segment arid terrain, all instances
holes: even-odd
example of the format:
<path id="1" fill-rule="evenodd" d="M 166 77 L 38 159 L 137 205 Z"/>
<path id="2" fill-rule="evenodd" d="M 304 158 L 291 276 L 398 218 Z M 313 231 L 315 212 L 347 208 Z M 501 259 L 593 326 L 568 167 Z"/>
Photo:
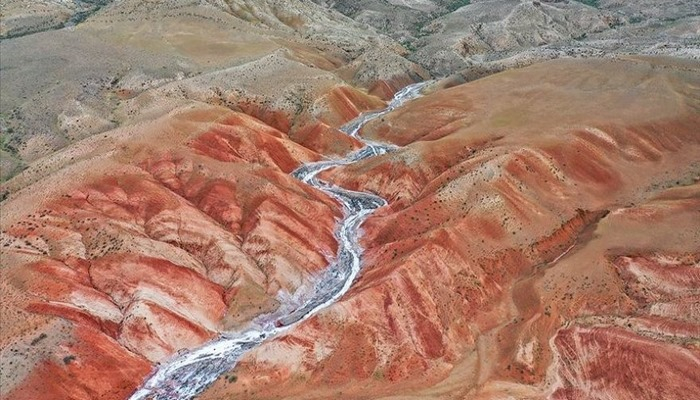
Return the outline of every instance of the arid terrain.
<path id="1" fill-rule="evenodd" d="M 364 139 L 397 145 L 394 151 L 323 171 L 319 177 L 340 187 L 377 194 L 388 201 L 361 226 L 362 272 L 346 294 L 314 315 L 245 353 L 237 364 L 198 397 L 204 399 L 694 399 L 700 391 L 700 5 L 686 0 L 601 1 L 255 0 L 41 0 L 11 0 L 0 7 L 0 192 L 0 399 L 128 399 L 157 367 L 224 334 L 258 327 L 260 316 L 293 306 L 308 294 L 339 252 L 337 228 L 345 210 L 336 199 L 290 175 L 305 163 L 339 158 L 363 147 L 361 141 L 339 130 L 360 113 L 385 108 L 395 92 L 412 83 L 434 79 L 419 98 L 369 122 L 359 133 Z"/>
<path id="2" fill-rule="evenodd" d="M 240 365 L 236 386 L 222 381 L 209 398 L 219 398 L 234 388 L 252 398 L 326 398 L 335 397 L 362 398 L 519 398 L 691 398 L 700 388 L 700 326 L 697 311 L 697 276 L 700 265 L 700 197 L 698 64 L 660 59 L 633 59 L 613 61 L 555 61 L 504 73 L 428 95 L 365 130 L 365 135 L 406 145 L 400 151 L 331 173 L 331 181 L 379 192 L 392 202 L 366 223 L 367 269 L 348 296 L 286 337 L 274 340 L 253 351 Z M 308 387 L 322 387 L 311 396 Z M 294 359 L 277 355 L 298 354 Z M 611 105 L 625 103 L 623 110 Z"/>

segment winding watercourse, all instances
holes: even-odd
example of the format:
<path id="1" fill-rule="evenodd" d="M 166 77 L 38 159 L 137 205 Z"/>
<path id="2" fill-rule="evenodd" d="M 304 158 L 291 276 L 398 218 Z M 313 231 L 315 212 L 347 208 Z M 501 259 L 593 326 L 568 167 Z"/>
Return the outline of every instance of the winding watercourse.
<path id="1" fill-rule="evenodd" d="M 256 318 L 259 328 L 238 332 L 226 332 L 198 348 L 177 354 L 157 368 L 131 397 L 131 400 L 159 400 L 190 399 L 199 394 L 224 373 L 232 369 L 244 353 L 314 315 L 320 310 L 332 304 L 347 292 L 361 269 L 362 248 L 359 243 L 360 226 L 369 215 L 388 203 L 382 198 L 370 193 L 352 191 L 318 179 L 318 174 L 333 167 L 350 164 L 392 151 L 396 146 L 363 139 L 359 135 L 359 130 L 367 123 L 401 106 L 406 102 L 419 96 L 421 91 L 429 82 L 423 82 L 406 87 L 398 92 L 386 109 L 365 113 L 340 128 L 343 132 L 363 142 L 366 146 L 342 159 L 327 160 L 305 164 L 291 173 L 294 177 L 332 196 L 343 205 L 344 215 L 335 232 L 338 243 L 336 258 L 315 283 L 312 294 L 299 306 L 288 312 L 280 311 Z M 289 308 L 281 306 L 280 310 Z"/>

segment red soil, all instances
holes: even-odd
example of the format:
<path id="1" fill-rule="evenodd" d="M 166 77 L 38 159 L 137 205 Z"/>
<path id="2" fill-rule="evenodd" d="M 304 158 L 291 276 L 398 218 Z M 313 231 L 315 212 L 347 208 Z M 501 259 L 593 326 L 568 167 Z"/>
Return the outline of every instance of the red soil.
<path id="1" fill-rule="evenodd" d="M 306 161 L 319 159 L 320 155 L 290 140 L 286 134 L 246 115 L 217 109 L 182 112 L 137 129 L 130 135 L 114 133 L 118 144 L 107 160 L 95 156 L 79 169 L 69 168 L 39 185 L 49 183 L 49 195 L 33 204 L 29 191 L 9 201 L 8 210 L 22 210 L 19 201 L 37 211 L 29 214 L 18 212 L 3 220 L 3 322 L 19 333 L 2 338 L 8 349 L 22 349 L 41 332 L 46 338 L 55 335 L 56 323 L 69 321 L 69 330 L 22 368 L 5 377 L 10 398 L 36 398 L 37 382 L 44 381 L 42 394 L 51 398 L 123 398 L 136 388 L 154 364 L 179 350 L 197 346 L 223 330 L 241 327 L 255 316 L 276 308 L 278 290 L 291 292 L 313 281 L 313 276 L 326 267 L 337 246 L 333 234 L 340 211 L 335 201 L 290 177 L 288 173 Z M 64 363 L 61 355 L 75 346 L 74 359 Z M 3 358 L 3 363 L 19 363 L 14 354 Z"/>
<path id="2" fill-rule="evenodd" d="M 390 199 L 390 206 L 378 211 L 364 224 L 365 270 L 350 292 L 340 301 L 285 336 L 262 345 L 247 356 L 235 371 L 237 383 L 218 382 L 204 398 L 235 396 L 239 398 L 379 398 L 402 395 L 424 398 L 499 398 L 507 393 L 517 398 L 688 398 L 700 381 L 697 346 L 700 317 L 695 310 L 698 237 L 700 125 L 697 64 L 692 68 L 657 59 L 617 61 L 557 61 L 496 75 L 424 97 L 365 127 L 364 134 L 406 146 L 397 152 L 327 172 L 324 177 L 343 186 L 375 192 Z M 647 256 L 630 267 L 629 254 L 651 254 L 684 262 L 659 265 Z M 652 373 L 643 372 L 644 365 L 654 362 L 657 352 L 667 352 Z M 683 361 L 670 369 L 666 386 L 661 373 L 676 355 Z M 631 102 L 629 92 L 643 90 Z M 680 318 L 680 310 L 691 310 L 690 314 Z"/>
<path id="3" fill-rule="evenodd" d="M 555 61 L 492 76 L 425 96 L 363 129 L 365 135 L 406 146 L 396 152 L 328 172 L 325 177 L 341 185 L 379 193 L 391 201 L 364 224 L 365 270 L 348 294 L 333 306 L 245 356 L 237 368 L 203 394 L 202 398 L 373 399 L 403 395 L 415 398 L 553 398 L 688 399 L 700 389 L 697 303 L 700 203 L 699 66 L 660 59 Z M 3 220 L 3 319 L 11 328 L 1 339 L 13 363 L 9 398 L 36 398 L 35 387 L 42 381 L 50 398 L 125 398 L 142 380 L 152 363 L 179 349 L 194 346 L 222 329 L 237 328 L 276 305 L 278 290 L 292 291 L 309 282 L 337 250 L 333 230 L 340 211 L 335 201 L 287 176 L 303 161 L 346 152 L 358 145 L 351 140 L 337 141 L 337 126 L 378 101 L 341 88 L 323 99 L 328 115 L 285 118 L 254 107 L 247 111 L 265 122 L 217 108 L 190 110 L 116 136 L 79 165 L 53 175 L 7 202 L 17 212 Z"/>

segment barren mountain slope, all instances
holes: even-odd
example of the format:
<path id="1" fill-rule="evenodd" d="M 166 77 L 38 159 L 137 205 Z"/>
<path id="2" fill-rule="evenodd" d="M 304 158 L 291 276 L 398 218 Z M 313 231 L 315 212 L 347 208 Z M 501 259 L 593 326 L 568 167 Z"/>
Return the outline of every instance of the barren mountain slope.
<path id="1" fill-rule="evenodd" d="M 624 54 L 656 54 L 700 58 L 700 3 L 687 0 L 647 0 L 635 1 L 603 0 L 484 0 L 458 1 L 403 1 L 365 0 L 361 2 L 350 2 L 317 0 L 357 20 L 370 24 L 380 32 L 391 35 L 405 45 L 412 53 L 408 58 L 427 68 L 435 76 L 445 76 L 464 69 L 471 80 L 482 75 L 559 57 L 599 57 Z"/>
<path id="2" fill-rule="evenodd" d="M 321 178 L 343 187 L 376 193 L 390 201 L 362 225 L 364 271 L 348 293 L 329 308 L 254 349 L 201 396 L 207 399 L 668 399 L 690 399 L 700 391 L 700 4 L 687 0 L 471 0 L 363 0 L 358 2 L 315 0 L 9 0 L 0 9 L 0 397 L 11 399 L 127 399 L 159 363 L 221 335 L 276 323 L 255 318 L 306 298 L 336 255 L 341 204 L 289 174 L 303 163 L 346 155 L 363 144 L 337 129 L 360 113 L 382 108 L 398 89 L 432 75 L 448 77 L 430 86 L 427 95 L 371 122 L 360 132 L 365 138 L 398 144 L 396 151 L 323 172 Z"/>
<path id="3" fill-rule="evenodd" d="M 429 68 L 434 74 L 447 75 L 461 69 L 478 67 L 485 63 L 505 64 L 502 69 L 559 57 L 597 57 L 626 54 L 668 55 L 699 58 L 700 6 L 697 2 L 672 0 L 664 1 L 619 2 L 615 1 L 580 2 L 571 0 L 554 1 L 486 0 L 478 1 L 433 21 L 422 30 L 427 35 L 414 43 L 417 50 L 410 58 Z"/>
<path id="4" fill-rule="evenodd" d="M 365 135 L 406 145 L 396 152 L 331 172 L 326 177 L 341 185 L 374 191 L 389 198 L 392 204 L 365 223 L 366 270 L 347 296 L 287 335 L 267 342 L 244 358 L 233 374 L 237 382 L 221 379 L 205 398 L 377 398 L 522 398 L 557 398 L 684 399 L 700 390 L 700 320 L 695 309 L 700 251 L 698 221 L 700 206 L 700 91 L 700 65 L 694 62 L 639 58 L 620 61 L 554 61 L 504 73 L 425 96 L 365 128 Z"/>
<path id="5" fill-rule="evenodd" d="M 428 77 L 426 71 L 401 56 L 406 51 L 395 42 L 336 12 L 322 8 L 309 1 L 219 1 L 173 0 L 154 2 L 124 0 L 107 4 L 90 14 L 78 25 L 9 38 L 0 42 L 2 80 L 0 84 L 0 128 L 3 132 L 2 151 L 2 181 L 6 180 L 33 162 L 82 138 L 140 120 L 150 120 L 192 100 L 222 105 L 260 117 L 280 128 L 297 130 L 312 124 L 324 110 L 314 103 L 335 87 L 348 84 L 363 88 L 383 98 L 388 98 L 402 86 Z M 3 9 L 3 21 L 10 22 L 14 12 L 29 13 L 38 8 L 65 3 L 23 1 Z"/>

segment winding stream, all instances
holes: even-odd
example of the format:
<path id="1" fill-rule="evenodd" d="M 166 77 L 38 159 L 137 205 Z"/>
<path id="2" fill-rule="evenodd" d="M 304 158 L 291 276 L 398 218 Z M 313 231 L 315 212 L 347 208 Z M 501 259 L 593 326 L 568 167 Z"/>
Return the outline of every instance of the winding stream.
<path id="1" fill-rule="evenodd" d="M 266 340 L 283 332 L 333 303 L 347 292 L 360 271 L 362 250 L 359 244 L 359 229 L 364 220 L 377 209 L 387 204 L 384 199 L 373 194 L 348 190 L 316 178 L 320 172 L 337 166 L 350 164 L 367 158 L 387 153 L 397 147 L 360 138 L 358 132 L 366 123 L 399 107 L 409 100 L 416 98 L 429 81 L 408 86 L 399 91 L 386 109 L 363 114 L 341 128 L 343 132 L 362 141 L 366 146 L 342 159 L 330 160 L 304 164 L 292 173 L 294 177 L 331 195 L 343 205 L 344 215 L 337 228 L 338 251 L 335 259 L 318 279 L 310 296 L 299 306 L 288 312 L 280 311 L 255 318 L 260 327 L 241 332 L 223 334 L 198 348 L 177 354 L 155 370 L 141 387 L 131 396 L 131 400 L 153 399 L 158 400 L 191 399 L 200 393 L 220 376 L 233 368 L 244 353 L 256 347 Z M 283 305 L 280 310 L 290 309 L 289 305 Z"/>

